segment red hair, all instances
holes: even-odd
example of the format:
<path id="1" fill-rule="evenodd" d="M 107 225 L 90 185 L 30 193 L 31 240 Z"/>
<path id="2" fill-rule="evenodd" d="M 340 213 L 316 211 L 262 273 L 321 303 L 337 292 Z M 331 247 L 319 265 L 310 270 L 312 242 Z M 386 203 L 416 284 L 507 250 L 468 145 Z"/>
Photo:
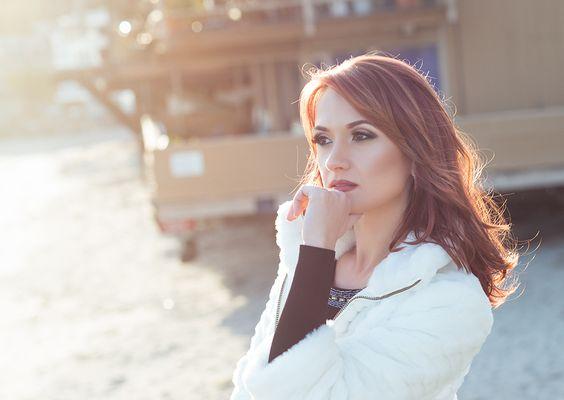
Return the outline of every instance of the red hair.
<path id="1" fill-rule="evenodd" d="M 401 60 L 371 52 L 360 56 L 350 58 L 338 65 L 326 69 L 314 67 L 306 71 L 310 79 L 300 93 L 300 116 L 310 150 L 307 166 L 300 183 L 323 186 L 316 160 L 316 146 L 312 139 L 312 129 L 315 123 L 315 107 L 320 96 L 328 86 L 337 92 L 371 123 L 385 133 L 414 164 L 414 172 L 408 205 L 395 237 L 389 247 L 390 252 L 401 250 L 396 245 L 405 239 L 411 229 L 416 233 L 416 240 L 409 244 L 417 244 L 426 241 L 439 244 L 447 251 L 459 268 L 463 268 L 477 276 L 493 308 L 500 305 L 518 288 L 516 284 L 506 287 L 508 271 L 516 266 L 519 258 L 510 230 L 511 224 L 505 220 L 502 207 L 497 205 L 491 193 L 485 190 L 480 176 L 482 168 L 474 142 L 455 125 L 434 88 L 418 70 Z"/>

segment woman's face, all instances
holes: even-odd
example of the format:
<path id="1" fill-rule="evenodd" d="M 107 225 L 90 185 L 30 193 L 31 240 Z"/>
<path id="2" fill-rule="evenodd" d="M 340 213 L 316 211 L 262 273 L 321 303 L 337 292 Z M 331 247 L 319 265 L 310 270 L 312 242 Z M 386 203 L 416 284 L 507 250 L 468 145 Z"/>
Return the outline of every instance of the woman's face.
<path id="1" fill-rule="evenodd" d="M 328 188 L 332 180 L 348 180 L 358 185 L 352 190 L 346 192 L 352 201 L 352 213 L 362 213 L 407 201 L 409 176 L 411 172 L 411 162 L 402 154 L 397 146 L 381 131 L 370 123 L 333 89 L 327 88 L 317 103 L 315 124 L 312 135 L 317 148 L 317 161 L 324 187 Z"/>

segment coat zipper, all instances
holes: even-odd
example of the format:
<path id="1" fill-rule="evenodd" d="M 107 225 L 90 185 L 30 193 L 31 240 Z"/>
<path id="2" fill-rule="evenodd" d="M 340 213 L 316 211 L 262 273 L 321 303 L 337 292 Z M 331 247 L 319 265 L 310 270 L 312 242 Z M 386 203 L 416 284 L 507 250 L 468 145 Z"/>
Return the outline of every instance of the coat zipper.
<path id="1" fill-rule="evenodd" d="M 389 297 L 402 292 L 411 288 L 417 284 L 422 280 L 420 279 L 419 279 L 410 285 L 400 289 L 391 292 L 381 296 L 353 296 L 337 313 L 333 319 L 335 321 L 337 318 L 346 308 L 351 302 L 357 299 L 358 299 L 380 300 Z"/>
<path id="2" fill-rule="evenodd" d="M 361 298 L 371 300 L 380 300 L 394 295 L 402 292 L 411 288 L 421 282 L 421 279 L 419 279 L 410 285 L 400 289 L 393 291 L 381 296 L 353 296 L 338 312 L 333 319 L 334 321 L 338 317 L 351 302 L 357 299 Z M 281 297 L 284 290 L 284 287 L 288 274 L 287 272 L 282 283 L 280 292 L 278 296 L 277 306 L 275 320 L 275 330 L 276 330 L 279 320 Z"/>
<path id="3" fill-rule="evenodd" d="M 284 290 L 284 287 L 288 274 L 287 272 L 285 275 L 282 283 L 280 292 L 278 296 L 277 307 L 276 311 L 275 324 L 275 330 L 276 330 L 278 323 L 279 319 L 280 303 L 281 297 Z"/>

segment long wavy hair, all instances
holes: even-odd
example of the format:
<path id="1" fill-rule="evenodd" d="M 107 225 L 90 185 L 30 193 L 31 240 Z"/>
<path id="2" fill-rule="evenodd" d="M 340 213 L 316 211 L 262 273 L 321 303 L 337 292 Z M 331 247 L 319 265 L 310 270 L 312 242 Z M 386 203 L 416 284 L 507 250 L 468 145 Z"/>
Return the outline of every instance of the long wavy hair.
<path id="1" fill-rule="evenodd" d="M 463 268 L 478 277 L 491 305 L 495 308 L 502 304 L 519 286 L 516 281 L 509 285 L 508 272 L 517 265 L 519 257 L 514 240 L 511 235 L 511 224 L 507 222 L 503 215 L 505 205 L 498 205 L 494 200 L 493 191 L 484 189 L 481 174 L 484 164 L 474 142 L 456 126 L 448 111 L 447 106 L 424 75 L 408 63 L 394 57 L 374 52 L 350 58 L 337 65 L 323 68 L 305 65 L 302 71 L 310 78 L 301 91 L 299 102 L 301 120 L 310 150 L 305 172 L 299 183 L 323 186 L 316 159 L 317 149 L 312 137 L 317 102 L 326 88 L 332 88 L 348 101 L 361 115 L 385 133 L 414 164 L 414 178 L 410 180 L 410 197 L 403 219 L 389 248 L 390 252 L 402 250 L 397 245 L 405 240 L 409 231 L 414 230 L 416 240 L 408 244 L 416 244 L 426 241 L 442 245 L 459 268 Z"/>

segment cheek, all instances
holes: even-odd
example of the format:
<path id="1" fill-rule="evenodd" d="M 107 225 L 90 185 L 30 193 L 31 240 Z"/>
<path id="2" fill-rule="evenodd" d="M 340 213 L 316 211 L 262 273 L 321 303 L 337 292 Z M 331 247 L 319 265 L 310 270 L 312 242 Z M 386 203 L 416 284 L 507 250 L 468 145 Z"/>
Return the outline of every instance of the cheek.
<path id="1" fill-rule="evenodd" d="M 317 166 L 320 173 L 322 182 L 324 187 L 326 187 L 329 182 L 328 183 L 328 178 L 329 172 L 325 167 L 325 161 L 324 157 L 319 155 L 316 158 Z"/>
<path id="2" fill-rule="evenodd" d="M 363 158 L 362 167 L 366 180 L 371 183 L 370 187 L 373 191 L 385 196 L 398 194 L 404 189 L 410 172 L 407 162 L 399 150 L 392 148 L 386 148 L 378 152 L 374 152 L 369 156 Z"/>

